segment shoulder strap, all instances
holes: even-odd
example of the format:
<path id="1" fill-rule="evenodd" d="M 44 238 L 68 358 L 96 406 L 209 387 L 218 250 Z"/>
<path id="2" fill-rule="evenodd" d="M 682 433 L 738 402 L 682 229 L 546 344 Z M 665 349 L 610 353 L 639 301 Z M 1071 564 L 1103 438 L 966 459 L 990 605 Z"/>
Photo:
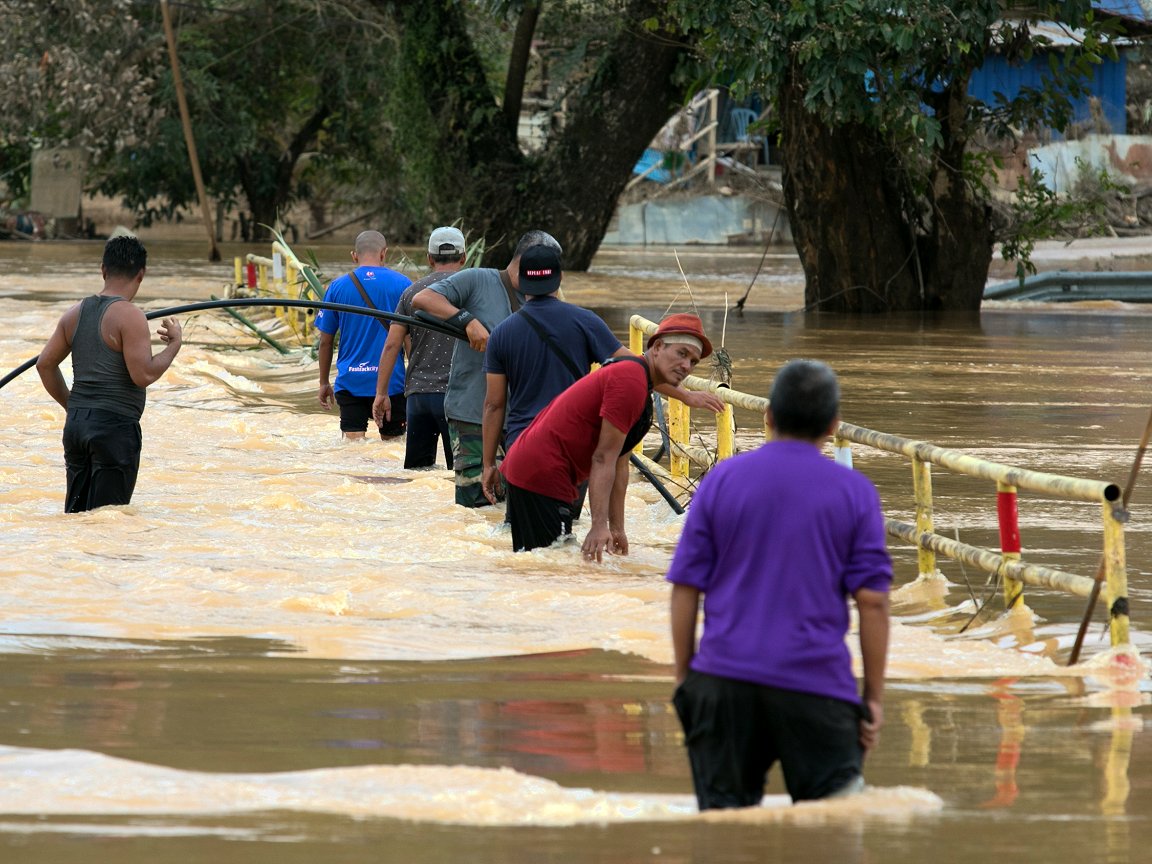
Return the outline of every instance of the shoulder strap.
<path id="1" fill-rule="evenodd" d="M 379 311 L 372 301 L 362 283 L 355 273 L 355 271 L 350 271 L 348 274 L 361 296 L 364 302 L 368 308 Z M 376 321 L 387 333 L 390 325 L 384 320 L 379 318 L 375 318 Z"/>
<path id="2" fill-rule="evenodd" d="M 518 314 L 529 324 L 552 351 L 564 364 L 577 381 L 587 373 L 581 370 L 576 364 L 560 347 L 553 338 L 532 316 L 522 309 Z"/>
<path id="3" fill-rule="evenodd" d="M 603 367 L 621 361 L 633 361 L 641 364 L 645 372 L 648 387 L 649 391 L 653 389 L 653 384 L 650 371 L 647 362 L 641 357 L 629 354 L 609 358 L 600 365 Z"/>
<path id="4" fill-rule="evenodd" d="M 499 270 L 498 274 L 502 284 L 508 296 L 510 307 L 512 312 L 516 312 L 520 309 L 522 305 L 515 289 L 512 284 L 511 278 L 507 270 Z"/>
<path id="5" fill-rule="evenodd" d="M 355 271 L 350 271 L 348 275 L 357 289 L 368 308 L 377 309 L 367 293 L 362 283 L 355 273 Z"/>

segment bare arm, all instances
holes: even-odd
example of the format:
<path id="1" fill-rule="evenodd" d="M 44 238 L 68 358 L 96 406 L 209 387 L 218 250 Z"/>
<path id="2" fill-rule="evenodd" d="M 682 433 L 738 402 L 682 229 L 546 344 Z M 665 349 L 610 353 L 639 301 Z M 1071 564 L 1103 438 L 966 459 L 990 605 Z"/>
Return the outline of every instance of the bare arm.
<path id="1" fill-rule="evenodd" d="M 600 434 L 596 449 L 593 454 L 589 481 L 588 496 L 591 514 L 591 526 L 583 544 L 583 557 L 601 562 L 603 551 L 615 552 L 615 543 L 611 530 L 613 495 L 618 473 L 618 463 L 622 458 L 620 454 L 627 434 L 606 420 L 602 420 Z M 622 495 L 620 502 L 619 524 L 622 530 L 623 510 Z"/>
<path id="2" fill-rule="evenodd" d="M 653 387 L 655 391 L 663 395 L 680 401 L 692 408 L 707 409 L 717 413 L 724 410 L 725 403 L 714 394 L 707 391 L 696 391 L 688 390 L 680 386 L 667 383 Z"/>
<path id="3" fill-rule="evenodd" d="M 415 294 L 412 299 L 412 304 L 415 309 L 424 311 L 438 318 L 448 319 L 462 311 L 444 296 L 431 288 L 425 288 Z M 467 322 L 465 328 L 471 347 L 478 351 L 484 351 L 489 335 L 487 328 L 475 317 Z"/>
<path id="4" fill-rule="evenodd" d="M 74 312 L 70 310 L 58 323 L 54 331 L 37 359 L 36 368 L 46 392 L 65 409 L 67 409 L 70 392 L 59 366 L 70 355 L 71 349 L 65 326 L 65 319 Z"/>
<path id="5" fill-rule="evenodd" d="M 496 466 L 496 457 L 502 435 L 506 413 L 507 383 L 506 375 L 495 373 L 486 373 L 486 391 L 482 419 L 482 488 L 485 495 L 492 504 L 496 504 L 501 485 L 499 472 Z"/>
<path id="6" fill-rule="evenodd" d="M 882 703 L 889 634 L 889 598 L 887 593 L 861 588 L 854 595 L 859 617 L 859 639 L 863 669 L 863 702 L 870 715 L 861 721 L 860 740 L 866 752 L 877 744 L 883 720 Z"/>
<path id="7" fill-rule="evenodd" d="M 164 345 L 160 352 L 153 354 L 147 320 L 140 309 L 128 303 L 117 303 L 110 308 L 104 317 L 115 314 L 115 320 L 111 324 L 114 339 L 118 339 L 127 370 L 134 383 L 140 387 L 147 387 L 156 381 L 167 371 L 180 349 L 182 342 L 182 332 L 179 322 L 173 318 L 164 318 L 157 332 Z"/>
<path id="8" fill-rule="evenodd" d="M 399 352 L 407 343 L 408 330 L 404 324 L 392 323 L 389 328 L 378 365 L 378 373 L 376 391 L 372 409 L 373 418 L 378 426 L 391 419 L 391 404 L 388 391 L 391 378 Z"/>
<path id="9" fill-rule="evenodd" d="M 319 370 L 319 380 L 318 399 L 323 408 L 330 410 L 332 408 L 334 395 L 330 377 L 333 354 L 334 338 L 333 334 L 321 332 L 317 350 L 317 355 Z"/>
<path id="10" fill-rule="evenodd" d="M 673 643 L 676 685 L 682 684 L 688 673 L 690 662 L 694 656 L 696 647 L 696 632 L 700 592 L 694 587 L 681 584 L 673 584 L 670 610 L 672 639 Z"/>

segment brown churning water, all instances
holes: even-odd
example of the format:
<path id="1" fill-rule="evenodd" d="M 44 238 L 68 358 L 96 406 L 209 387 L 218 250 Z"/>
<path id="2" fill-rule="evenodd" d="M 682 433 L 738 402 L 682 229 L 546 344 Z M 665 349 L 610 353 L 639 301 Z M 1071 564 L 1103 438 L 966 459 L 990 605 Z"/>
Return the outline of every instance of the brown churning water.
<path id="1" fill-rule="evenodd" d="M 547 843 L 564 860 L 760 861 L 777 845 L 811 860 L 911 862 L 946 844 L 948 861 L 979 862 L 1010 834 L 1030 859 L 1126 861 L 1149 831 L 1152 792 L 1139 780 L 1152 760 L 1142 734 L 1149 688 L 1145 669 L 1122 681 L 1107 673 L 1099 622 L 1089 633 L 1084 668 L 1062 667 L 1084 601 L 1043 591 L 1026 591 L 1027 607 L 1005 617 L 994 606 L 961 635 L 980 601 L 995 595 L 983 576 L 941 559 L 939 579 L 918 580 L 914 551 L 893 544 L 897 570 L 886 731 L 867 769 L 873 790 L 854 801 L 786 808 L 777 776 L 762 812 L 696 817 L 687 766 L 668 703 L 671 656 L 663 575 L 681 524 L 653 488 L 634 481 L 626 510 L 632 553 L 597 567 L 582 562 L 576 545 L 514 556 L 499 512 L 454 507 L 449 471 L 404 472 L 401 443 L 341 441 L 336 420 L 315 405 L 315 362 L 262 349 L 219 312 L 185 319 L 185 346 L 171 371 L 148 391 L 141 477 L 132 506 L 64 516 L 60 411 L 31 371 L 0 391 L 0 572 L 5 594 L 0 646 L 9 684 L 0 722 L 0 832 L 53 853 L 55 833 L 165 838 L 164 861 L 191 861 L 218 837 L 280 841 L 279 860 L 315 860 L 316 847 L 389 835 L 390 819 L 408 820 L 395 860 L 536 860 L 517 826 L 550 826 Z M 565 274 L 565 298 L 598 309 L 623 339 L 630 312 L 700 311 L 711 339 L 733 358 L 735 388 L 761 395 L 781 362 L 800 355 L 828 361 L 841 375 L 846 421 L 1025 467 L 1122 483 L 1152 399 L 1151 318 L 1143 308 L 1103 303 L 1087 308 L 989 304 L 980 319 L 848 319 L 803 315 L 800 273 L 785 249 L 763 269 L 742 317 L 722 313 L 745 289 L 760 253 L 681 252 L 691 298 L 670 255 L 603 254 L 591 274 Z M 98 246 L 17 254 L 0 279 L 0 374 L 33 356 L 69 303 L 98 288 Z M 1090 576 L 1100 554 L 1099 507 L 1020 496 L 1024 558 Z M 205 299 L 231 279 L 231 266 L 200 263 L 190 247 L 157 248 L 140 297 L 147 309 Z M 937 531 L 995 548 L 995 484 L 935 476 Z M 1139 484 L 1127 533 L 1134 644 L 1147 651 L 1148 531 Z M 907 520 L 912 511 L 910 468 L 901 458 L 857 449 L 854 464 L 876 481 L 889 515 Z M 760 418 L 738 413 L 738 446 L 756 446 Z M 1078 838 L 1056 842 L 1045 820 L 1078 820 Z M 135 860 L 124 845 L 96 860 Z"/>

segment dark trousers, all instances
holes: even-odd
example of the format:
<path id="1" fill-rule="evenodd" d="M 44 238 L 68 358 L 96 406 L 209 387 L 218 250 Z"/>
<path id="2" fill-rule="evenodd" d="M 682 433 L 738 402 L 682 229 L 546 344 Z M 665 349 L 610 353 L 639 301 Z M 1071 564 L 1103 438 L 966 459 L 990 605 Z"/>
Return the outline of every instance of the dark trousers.
<path id="1" fill-rule="evenodd" d="M 571 534 L 571 503 L 557 500 L 518 487 L 506 482 L 506 520 L 510 523 L 514 553 L 549 546 L 561 536 Z"/>
<path id="2" fill-rule="evenodd" d="M 63 436 L 67 483 L 65 513 L 81 512 L 107 505 L 121 505 L 130 503 L 137 479 L 142 441 L 140 425 L 133 418 L 106 410 L 89 408 L 75 408 L 68 411 Z"/>
<path id="3" fill-rule="evenodd" d="M 412 393 L 407 398 L 407 418 L 406 447 L 404 469 L 431 467 L 435 465 L 438 442 L 441 442 L 447 468 L 452 469 L 453 461 L 448 422 L 444 414 L 444 393 Z"/>
<path id="4" fill-rule="evenodd" d="M 862 775 L 863 752 L 858 740 L 862 707 L 842 700 L 701 673 L 693 670 L 677 689 L 672 699 L 684 731 L 696 794 L 700 810 L 757 806 L 761 802 L 768 771 L 779 760 L 787 790 L 794 801 L 821 799 L 842 791 Z"/>

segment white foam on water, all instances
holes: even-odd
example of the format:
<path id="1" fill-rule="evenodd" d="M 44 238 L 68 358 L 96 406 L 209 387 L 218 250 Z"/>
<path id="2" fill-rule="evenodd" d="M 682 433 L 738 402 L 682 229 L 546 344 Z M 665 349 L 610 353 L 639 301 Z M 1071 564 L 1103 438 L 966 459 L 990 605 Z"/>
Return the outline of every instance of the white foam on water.
<path id="1" fill-rule="evenodd" d="M 854 796 L 792 806 L 787 796 L 768 796 L 760 808 L 700 815 L 693 796 L 610 792 L 568 787 L 512 770 L 454 766 L 376 765 L 262 774 L 227 774 L 180 770 L 130 761 L 88 751 L 0 747 L 0 813 L 51 816 L 133 816 L 223 814 L 283 810 L 337 813 L 357 817 L 380 817 L 452 825 L 493 826 L 564 826 L 696 819 L 809 823 L 832 823 L 870 818 L 903 819 L 941 810 L 943 799 L 924 789 L 871 787 Z"/>

